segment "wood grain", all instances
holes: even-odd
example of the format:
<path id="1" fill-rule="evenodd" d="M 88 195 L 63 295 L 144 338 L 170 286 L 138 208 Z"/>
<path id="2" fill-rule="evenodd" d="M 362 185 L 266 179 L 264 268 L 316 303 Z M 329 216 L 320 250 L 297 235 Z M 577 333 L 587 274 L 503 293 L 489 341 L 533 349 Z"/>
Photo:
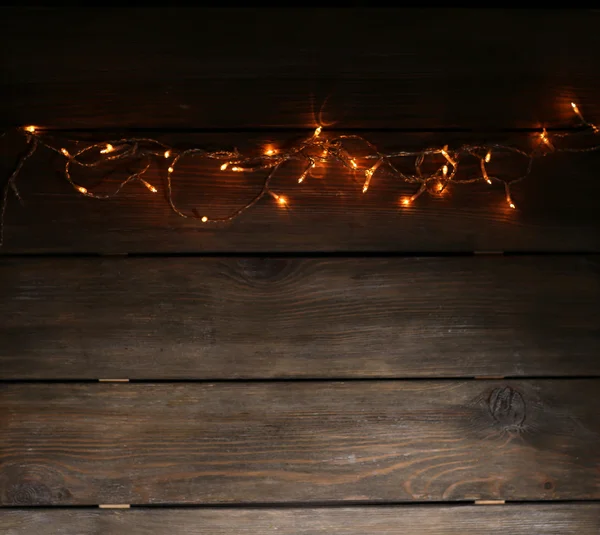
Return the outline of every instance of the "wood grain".
<path id="1" fill-rule="evenodd" d="M 28 162 L 17 182 L 24 202 L 22 207 L 11 193 L 6 215 L 5 242 L 0 253 L 97 253 L 146 252 L 191 253 L 230 252 L 467 252 L 477 251 L 596 252 L 600 250 L 600 219 L 597 200 L 600 196 L 600 183 L 597 179 L 600 152 L 584 154 L 553 154 L 536 160 L 532 175 L 512 189 L 517 211 L 507 206 L 502 185 L 482 183 L 453 186 L 442 195 L 423 196 L 408 208 L 401 205 L 401 198 L 415 192 L 383 169 L 374 176 L 367 194 L 361 192 L 364 178 L 336 165 L 321 167 L 300 185 L 296 182 L 303 169 L 295 161 L 281 168 L 272 184 L 274 191 L 289 198 L 288 208 L 282 208 L 268 196 L 232 223 L 214 226 L 179 217 L 170 208 L 165 197 L 166 160 L 160 159 L 145 177 L 160 190 L 153 195 L 139 183 L 129 184 L 116 199 L 104 200 L 85 198 L 75 192 L 61 174 L 62 156 L 40 151 Z M 264 175 L 220 171 L 218 165 L 191 157 L 181 162 L 174 177 L 174 201 L 187 214 L 194 209 L 210 218 L 226 216 L 252 198 L 260 190 Z M 245 133 L 229 134 L 162 135 L 161 139 L 177 146 L 233 147 L 257 151 L 268 141 L 283 145 L 299 138 L 274 132 L 257 135 Z M 413 148 L 484 141 L 484 137 L 465 134 L 424 134 L 364 133 L 382 149 Z M 102 188 L 97 186 L 99 175 L 76 174 L 75 179 L 100 194 L 114 191 L 117 180 L 141 165 L 118 166 Z M 499 176 L 516 178 L 524 171 L 523 157 L 495 155 L 488 171 Z M 6 138 L 0 164 L 0 176 L 8 176 L 19 150 L 23 150 L 23 140 Z M 486 140 L 499 140 L 531 149 L 540 140 L 532 134 L 490 136 Z M 464 179 L 480 176 L 480 167 L 474 161 L 460 169 Z M 413 171 L 413 158 L 395 163 L 407 171 Z M 444 163 L 440 160 L 431 162 L 435 170 Z"/>
<path id="2" fill-rule="evenodd" d="M 159 509 L 130 510 L 125 512 L 88 510 L 5 510 L 0 517 L 0 527 L 6 535 L 28 535 L 32 533 L 43 533 L 47 535 L 89 535 L 97 533 L 116 535 L 155 535 L 167 533 L 174 535 L 260 535 L 272 533 L 283 535 L 313 535 L 326 533 L 334 535 L 362 535 L 372 533 L 387 535 L 502 535 L 508 533 L 515 535 L 564 535 L 569 532 L 584 535 L 596 535 L 600 529 L 600 506 L 596 504 L 556 504 L 509 505 L 487 507 L 475 506 L 426 506 L 321 508 L 284 510 L 280 509 Z"/>
<path id="3" fill-rule="evenodd" d="M 599 265 L 595 257 L 515 257 L 479 256 L 435 258 L 290 258 L 272 257 L 210 258 L 2 258 L 0 268 L 0 379 L 86 379 L 103 378 L 174 379 L 422 377 L 600 375 L 600 362 L 596 355 L 600 339 L 600 301 Z"/>
<path id="4" fill-rule="evenodd" d="M 184 504 L 317 502 L 503 499 L 507 500 L 600 499 L 598 395 L 600 380 L 490 381 L 398 381 L 165 384 L 0 384 L 0 505 Z"/>
<path id="5" fill-rule="evenodd" d="M 600 51 L 595 32 L 600 22 L 599 10 L 421 9 L 169 9 L 161 6 L 161 10 L 101 7 L 81 9 L 5 8 L 0 19 L 0 48 L 2 55 L 0 125 L 41 124 L 50 127 L 162 127 L 193 128 L 312 127 L 316 120 L 346 128 L 532 127 L 544 122 L 568 124 L 573 119 L 569 103 L 575 99 L 590 117 L 600 118 L 598 62 Z"/>

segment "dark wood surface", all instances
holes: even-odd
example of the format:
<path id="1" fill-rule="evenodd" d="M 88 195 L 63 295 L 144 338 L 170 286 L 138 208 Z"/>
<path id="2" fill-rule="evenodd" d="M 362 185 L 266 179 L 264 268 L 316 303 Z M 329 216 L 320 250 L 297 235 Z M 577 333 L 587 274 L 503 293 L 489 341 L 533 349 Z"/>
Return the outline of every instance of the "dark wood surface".
<path id="1" fill-rule="evenodd" d="M 282 535 L 312 534 L 353 535 L 377 534 L 386 535 L 492 535 L 564 535 L 570 533 L 581 535 L 597 535 L 600 529 L 600 506 L 596 504 L 559 504 L 544 504 L 491 506 L 433 506 L 313 508 L 284 510 L 280 509 L 150 509 L 119 511 L 95 510 L 6 510 L 0 517 L 0 528 L 8 535 L 28 535 L 32 533 L 43 533 L 47 535 L 99 534 L 122 535 L 155 535 L 168 533 L 175 535 L 259 535 L 275 533 Z"/>
<path id="2" fill-rule="evenodd" d="M 513 187 L 513 197 L 518 209 L 511 211 L 506 202 L 502 185 L 484 183 L 454 185 L 442 195 L 422 196 L 408 208 L 401 205 L 400 199 L 415 192 L 382 169 L 373 178 L 367 194 L 361 192 L 364 176 L 334 165 L 319 169 L 301 185 L 296 182 L 303 169 L 293 162 L 281 168 L 272 184 L 273 190 L 288 197 L 288 208 L 283 208 L 268 196 L 232 223 L 213 226 L 180 217 L 169 208 L 165 195 L 166 160 L 160 159 L 147 174 L 146 178 L 160 190 L 154 195 L 139 183 L 129 184 L 118 197 L 107 200 L 85 198 L 75 192 L 62 175 L 63 157 L 41 150 L 26 165 L 17 183 L 23 198 L 22 207 L 11 193 L 6 214 L 5 242 L 0 254 L 18 253 L 215 252 L 463 252 L 468 251 L 571 252 L 600 251 L 600 221 L 598 214 L 600 152 L 581 154 L 553 154 L 537 159 L 531 177 Z M 223 217 L 252 198 L 260 189 L 265 173 L 220 172 L 218 162 L 189 158 L 178 165 L 174 180 L 174 201 L 188 214 L 194 209 L 210 218 Z M 498 140 L 531 150 L 540 141 L 537 134 L 475 136 L 467 134 L 414 134 L 366 132 L 365 136 L 384 149 L 413 148 Z M 262 134 L 156 134 L 164 141 L 182 147 L 189 143 L 210 148 L 237 148 L 241 151 L 260 149 L 268 141 L 284 146 L 299 136 L 273 132 Z M 521 175 L 526 165 L 522 157 L 497 155 L 489 165 L 489 173 L 513 179 Z M 117 180 L 128 175 L 122 164 L 105 184 L 97 187 L 98 175 L 75 173 L 76 180 L 99 193 L 114 192 Z M 8 135 L 0 144 L 5 149 L 0 159 L 0 175 L 7 176 L 25 142 Z M 480 177 L 480 167 L 466 162 L 462 178 Z M 413 158 L 396 164 L 412 172 Z"/>
<path id="3" fill-rule="evenodd" d="M 3 258 L 0 263 L 0 379 L 176 378 L 180 379 L 420 377 L 600 375 L 600 363 L 597 352 L 600 343 L 599 264 L 596 257 L 521 257 L 479 256 L 435 258 L 158 258 Z"/>
<path id="4" fill-rule="evenodd" d="M 449 500 L 503 499 L 507 500 L 600 499 L 598 395 L 600 380 L 489 381 L 393 381 L 161 384 L 0 384 L 0 505 L 180 504 L 229 503 Z"/>
<path id="5" fill-rule="evenodd" d="M 413 192 L 379 171 L 365 196 L 360 177 L 328 165 L 298 186 L 299 169 L 289 165 L 277 176 L 272 188 L 290 199 L 286 210 L 267 198 L 230 225 L 209 228 L 176 216 L 166 205 L 163 159 L 145 177 L 160 190 L 153 196 L 139 184 L 130 184 L 118 199 L 102 202 L 76 196 L 60 174 L 58 156 L 40 150 L 18 178 L 23 207 L 9 194 L 0 276 L 0 532 L 21 534 L 301 533 L 597 534 L 600 530 L 598 303 L 600 154 L 551 154 L 536 161 L 531 177 L 513 189 L 517 211 L 507 207 L 500 184 L 465 184 L 402 209 L 398 199 Z M 13 8 L 0 10 L 0 177 L 8 177 L 25 142 L 9 129 L 33 123 L 60 137 L 115 138 L 126 130 L 175 145 L 256 150 L 268 143 L 283 146 L 324 125 L 324 134 L 361 132 L 383 150 L 487 142 L 515 144 L 528 150 L 540 142 L 533 128 L 573 128 L 572 100 L 591 122 L 600 122 L 598 62 L 600 10 L 520 10 L 218 9 L 206 10 L 108 8 L 92 9 Z M 177 169 L 174 195 L 179 206 L 212 218 L 224 215 L 256 193 L 262 177 L 218 171 L 217 166 L 189 159 Z M 451 253 L 479 251 L 536 253 L 532 256 L 457 257 L 370 257 L 364 253 Z M 524 163 L 495 155 L 488 167 L 492 175 L 518 177 Z M 64 253 L 159 253 L 157 258 L 49 258 Z M 205 506 L 114 511 L 67 507 L 112 504 Z M 464 506 L 453 502 L 484 499 L 555 502 L 497 506 Z M 87 383 L 76 380 L 125 377 L 158 381 L 123 384 Z M 174 257 L 171 253 L 236 253 L 236 257 Z M 11 509 L 6 506 L 65 506 L 57 509 Z M 99 177 L 75 177 L 92 190 Z M 106 187 L 128 171 L 118 167 Z M 468 176 L 479 176 L 478 167 L 465 166 Z M 488 379 L 502 374 L 524 379 Z"/>
<path id="6" fill-rule="evenodd" d="M 51 127 L 166 127 L 189 128 L 311 127 L 317 119 L 345 128 L 533 127 L 543 122 L 569 124 L 572 114 L 568 103 L 575 98 L 589 117 L 600 118 L 597 28 L 600 21 L 599 10 L 417 9 L 212 9 L 130 9 L 101 6 L 95 9 L 5 9 L 0 18 L 2 65 L 0 124 L 7 125 L 40 124 Z"/>

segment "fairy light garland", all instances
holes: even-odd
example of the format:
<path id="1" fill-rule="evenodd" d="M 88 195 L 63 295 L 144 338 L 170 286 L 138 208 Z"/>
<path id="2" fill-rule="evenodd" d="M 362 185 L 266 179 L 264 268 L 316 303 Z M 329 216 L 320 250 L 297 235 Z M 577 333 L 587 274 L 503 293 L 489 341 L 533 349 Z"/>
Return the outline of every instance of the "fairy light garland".
<path id="1" fill-rule="evenodd" d="M 408 207 L 425 192 L 441 193 L 451 184 L 467 184 L 483 181 L 490 185 L 497 181 L 502 184 L 507 205 L 512 209 L 516 208 L 511 195 L 511 186 L 525 179 L 531 172 L 534 159 L 550 152 L 587 152 L 599 150 L 600 144 L 583 148 L 559 147 L 552 141 L 585 133 L 600 134 L 599 127 L 585 120 L 578 106 L 572 101 L 571 107 L 579 122 L 577 131 L 549 134 L 545 127 L 539 135 L 539 144 L 530 152 L 508 145 L 496 144 L 466 144 L 452 150 L 448 145 L 414 151 L 410 150 L 383 152 L 365 138 L 357 135 L 341 135 L 330 137 L 323 135 L 323 126 L 318 126 L 312 135 L 284 151 L 268 145 L 260 156 L 245 157 L 235 150 L 208 151 L 201 148 L 191 148 L 180 151 L 157 140 L 148 138 L 129 138 L 93 143 L 72 153 L 64 147 L 57 147 L 45 142 L 43 129 L 30 125 L 20 129 L 27 139 L 27 149 L 4 186 L 0 216 L 0 246 L 4 237 L 4 221 L 9 192 L 12 191 L 22 204 L 16 181 L 25 163 L 41 145 L 65 157 L 64 176 L 76 192 L 83 196 L 98 199 L 108 199 L 117 195 L 127 184 L 138 181 L 151 193 L 157 193 L 158 189 L 143 178 L 155 158 L 169 160 L 166 176 L 166 195 L 169 206 L 180 217 L 197 220 L 203 224 L 231 222 L 266 196 L 270 196 L 280 207 L 289 208 L 288 198 L 270 189 L 272 180 L 281 166 L 290 161 L 300 161 L 304 167 L 296 182 L 302 184 L 314 168 L 323 164 L 335 162 L 355 175 L 363 174 L 362 192 L 367 193 L 378 171 L 385 167 L 395 178 L 416 188 L 414 194 L 400 198 L 400 207 Z M 176 204 L 173 198 L 173 180 L 178 163 L 187 156 L 197 156 L 216 161 L 221 171 L 248 173 L 266 171 L 260 191 L 225 217 L 208 217 L 197 212 L 185 213 Z M 111 194 L 97 194 L 73 180 L 72 167 L 97 168 L 106 163 L 123 161 L 136 158 L 143 162 L 142 168 L 121 181 Z M 527 163 L 524 175 L 509 180 L 490 175 L 486 166 L 493 159 L 493 153 L 506 152 L 522 156 Z M 478 158 L 481 176 L 460 179 L 457 174 L 463 159 L 468 156 Z M 392 160 L 405 157 L 414 157 L 414 173 L 405 173 L 397 168 Z M 426 159 L 442 155 L 444 164 L 427 174 L 423 169 Z M 347 145 L 353 142 L 361 143 L 369 150 L 369 154 L 358 157 L 350 155 Z M 360 165 L 357 160 L 367 162 Z"/>

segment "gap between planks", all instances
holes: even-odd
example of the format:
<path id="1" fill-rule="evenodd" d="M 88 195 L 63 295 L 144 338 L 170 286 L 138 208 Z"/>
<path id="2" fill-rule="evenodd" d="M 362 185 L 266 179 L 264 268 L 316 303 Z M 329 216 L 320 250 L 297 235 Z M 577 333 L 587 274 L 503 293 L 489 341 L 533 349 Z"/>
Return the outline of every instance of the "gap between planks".
<path id="1" fill-rule="evenodd" d="M 122 379 L 108 378 L 102 378 L 98 379 L 98 382 L 105 383 L 128 383 L 131 381 L 130 380 L 126 378 Z"/>
<path id="2" fill-rule="evenodd" d="M 104 509 L 130 509 L 132 508 L 131 504 L 99 504 L 97 508 Z M 476 500 L 472 502 L 475 505 L 505 505 L 507 501 L 503 500 Z M 409 503 L 408 503 L 402 505 L 406 505 L 415 505 L 410 503 Z M 143 505 L 135 506 L 136 507 L 144 507 Z M 244 507 L 242 504 L 240 507 Z"/>

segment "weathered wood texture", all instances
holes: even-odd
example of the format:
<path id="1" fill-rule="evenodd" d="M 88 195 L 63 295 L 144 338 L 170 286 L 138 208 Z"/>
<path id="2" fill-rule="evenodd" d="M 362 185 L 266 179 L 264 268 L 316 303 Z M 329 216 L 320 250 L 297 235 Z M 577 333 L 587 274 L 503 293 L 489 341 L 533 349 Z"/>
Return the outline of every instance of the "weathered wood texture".
<path id="1" fill-rule="evenodd" d="M 463 10 L 423 9 L 199 9 L 114 9 L 104 6 L 93 9 L 5 9 L 0 18 L 2 65 L 0 120 L 3 125 L 41 124 L 54 127 L 169 127 L 216 128 L 312 126 L 318 120 L 344 128 L 521 127 L 537 126 L 543 121 L 569 124 L 572 114 L 568 103 L 575 98 L 589 115 L 600 117 L 597 28 L 600 23 L 600 10 L 518 10 L 496 9 Z"/>
<path id="2" fill-rule="evenodd" d="M 48 535 L 90 535 L 94 534 L 117 535 L 162 535 L 166 533 L 173 535 L 261 535 L 273 533 L 280 535 L 314 535 L 318 534 L 345 535 L 379 534 L 384 535 L 504 535 L 564 535 L 570 533 L 581 535 L 597 535 L 600 530 L 600 504 L 565 504 L 559 503 L 550 505 L 542 504 L 491 506 L 441 506 L 355 507 L 281 510 L 283 509 L 152 509 L 120 511 L 76 510 L 6 510 L 0 516 L 0 528 L 5 535 L 29 535 L 33 533 Z"/>
<path id="3" fill-rule="evenodd" d="M 0 505 L 49 505 L 121 503 L 142 504 L 175 503 L 321 502 L 351 500 L 464 500 L 600 499 L 600 422 L 597 417 L 599 380 L 584 380 L 400 382 L 396 381 L 167 384 L 0 384 Z"/>
<path id="4" fill-rule="evenodd" d="M 321 378 L 600 375 L 600 360 L 597 353 L 600 342 L 600 265 L 596 257 L 477 257 L 433 258 L 345 258 L 329 259 L 251 258 L 3 258 L 0 267 L 0 379 L 166 378 L 215 379 L 285 377 Z"/>
<path id="5" fill-rule="evenodd" d="M 407 187 L 380 167 L 367 194 L 361 194 L 364 174 L 354 174 L 337 164 L 318 169 L 299 186 L 297 180 L 303 169 L 298 161 L 281 168 L 272 184 L 273 190 L 288 197 L 289 207 L 284 209 L 268 196 L 234 222 L 220 226 L 204 225 L 197 220 L 181 218 L 169 208 L 165 195 L 166 161 L 161 158 L 145 177 L 160 190 L 154 195 L 139 183 L 129 184 L 116 199 L 100 200 L 85 198 L 75 192 L 61 174 L 64 157 L 41 151 L 28 162 L 17 183 L 25 204 L 21 207 L 11 192 L 6 216 L 5 243 L 0 253 L 111 252 L 238 252 L 427 251 L 600 251 L 600 218 L 598 214 L 600 152 L 584 154 L 553 154 L 537 159 L 532 175 L 512 189 L 517 211 L 508 208 L 501 183 L 481 183 L 451 186 L 443 195 L 423 196 L 408 208 L 401 205 L 400 198 L 415 193 L 415 185 Z M 249 200 L 261 189 L 264 173 L 221 172 L 217 163 L 191 157 L 181 161 L 174 178 L 174 200 L 186 214 L 194 209 L 210 218 L 223 217 Z M 260 135 L 239 133 L 229 134 L 162 135 L 161 139 L 169 143 L 257 150 L 269 140 L 279 145 L 299 137 L 275 133 Z M 482 141 L 483 137 L 471 135 L 368 133 L 364 134 L 384 149 L 413 148 Z M 496 154 L 489 164 L 489 173 L 505 178 L 518 178 L 526 167 L 522 157 Z M 104 185 L 97 187 L 97 175 L 74 171 L 76 180 L 99 193 L 113 192 L 117 181 L 128 175 L 121 165 Z M 0 165 L 0 176 L 8 176 L 19 150 L 23 150 L 23 140 L 5 137 Z M 503 135 L 500 140 L 530 149 L 540 141 L 534 134 Z M 480 177 L 480 166 L 474 160 L 460 169 L 462 178 Z M 414 158 L 395 163 L 407 171 L 413 171 Z M 444 162 L 442 155 L 430 161 L 435 170 Z M 129 171 L 141 167 L 139 162 L 128 166 Z M 495 142 L 499 136 L 485 138 Z"/>

